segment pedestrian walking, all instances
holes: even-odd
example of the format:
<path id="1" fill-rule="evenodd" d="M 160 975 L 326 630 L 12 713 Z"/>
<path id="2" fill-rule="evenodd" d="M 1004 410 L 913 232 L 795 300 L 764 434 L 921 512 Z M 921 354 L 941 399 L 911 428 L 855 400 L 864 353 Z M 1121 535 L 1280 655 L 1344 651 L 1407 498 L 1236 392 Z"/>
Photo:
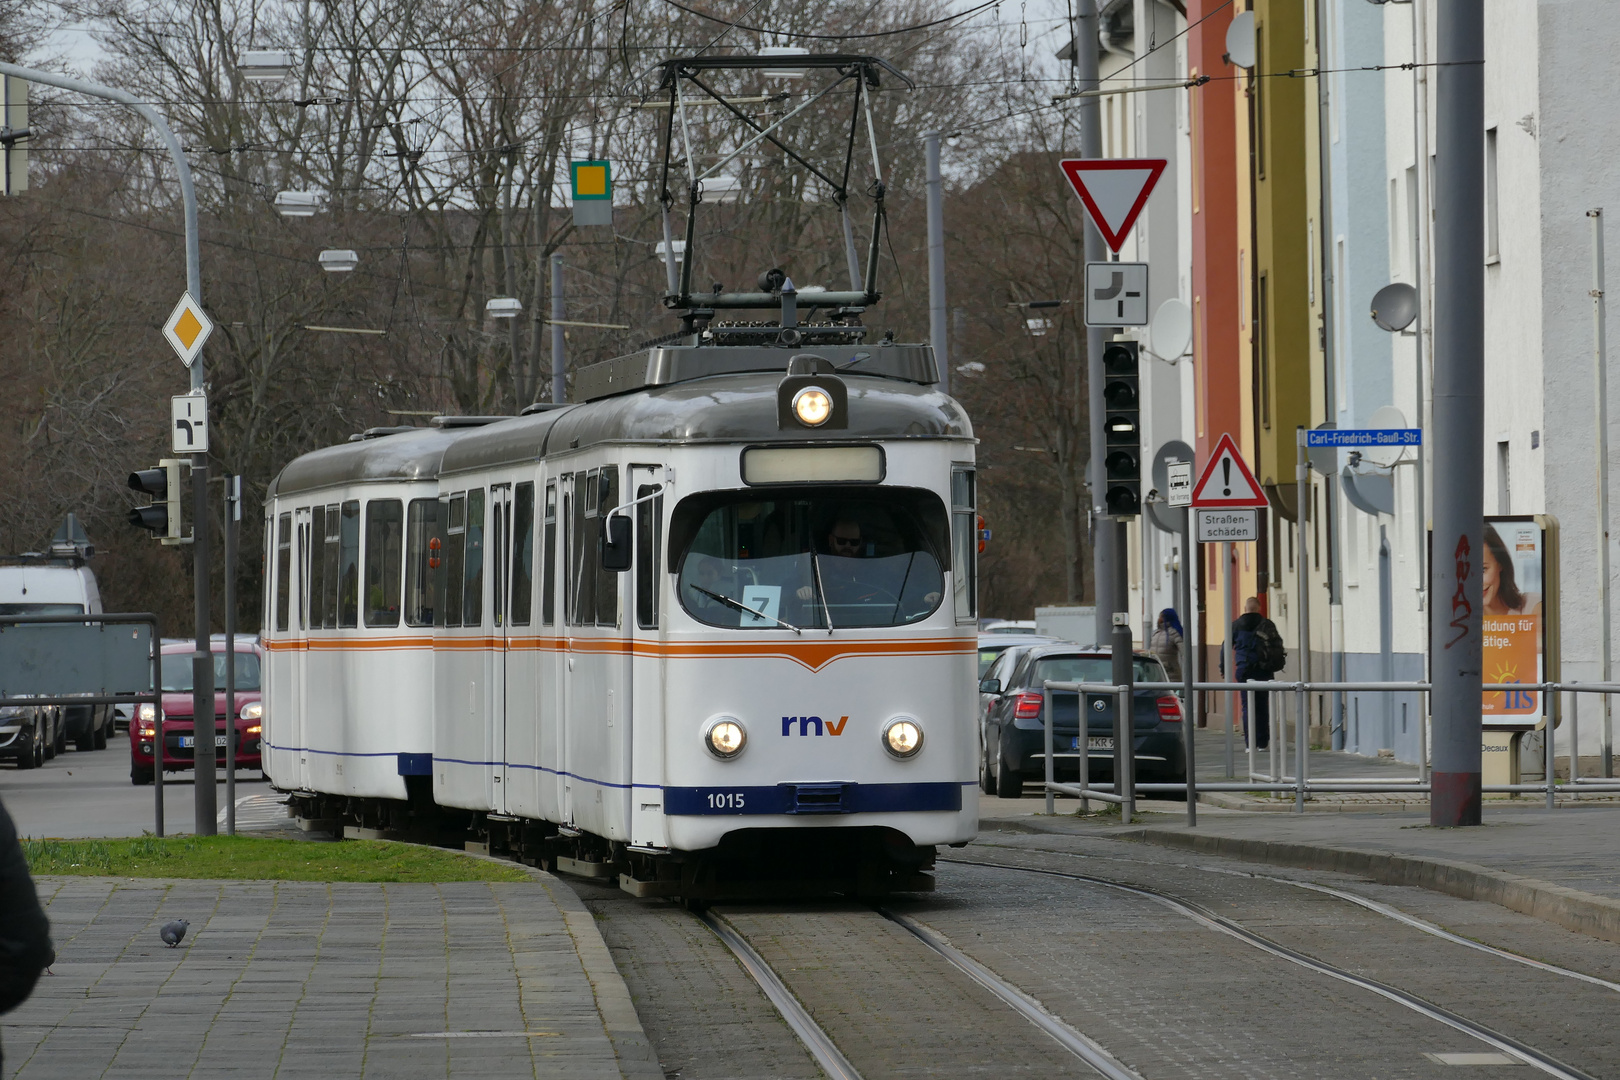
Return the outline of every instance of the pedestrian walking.
<path id="1" fill-rule="evenodd" d="M 1181 649 L 1184 637 L 1183 627 L 1174 609 L 1167 608 L 1162 610 L 1158 617 L 1155 630 L 1150 641 L 1150 650 L 1160 661 L 1170 681 L 1181 681 L 1183 674 Z"/>
<path id="2" fill-rule="evenodd" d="M 49 934 L 49 922 L 39 902 L 13 821 L 0 803 L 0 1015 L 8 1012 L 27 999 L 42 972 L 54 962 L 55 956 Z"/>
<path id="3" fill-rule="evenodd" d="M 1245 613 L 1233 622 L 1228 638 L 1236 663 L 1236 681 L 1241 682 L 1266 681 L 1286 665 L 1286 649 L 1275 624 L 1261 613 L 1258 598 L 1250 597 L 1245 602 Z M 1261 749 L 1269 748 L 1269 693 L 1257 692 L 1254 696 L 1254 748 Z M 1249 735 L 1249 694 L 1243 693 L 1240 697 L 1245 737 Z M 1223 646 L 1221 671 L 1225 673 L 1225 650 Z"/>

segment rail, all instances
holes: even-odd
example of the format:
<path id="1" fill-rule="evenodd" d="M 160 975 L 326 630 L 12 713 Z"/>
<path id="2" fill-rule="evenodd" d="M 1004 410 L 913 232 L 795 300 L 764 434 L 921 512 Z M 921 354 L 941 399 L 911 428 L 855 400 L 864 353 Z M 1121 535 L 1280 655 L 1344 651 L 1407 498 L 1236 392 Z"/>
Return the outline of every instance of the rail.
<path id="1" fill-rule="evenodd" d="M 1083 813 L 1090 799 L 1120 805 L 1125 823 L 1134 815 L 1136 794 L 1185 794 L 1189 827 L 1195 825 L 1198 792 L 1248 792 L 1293 793 L 1295 813 L 1303 813 L 1306 800 L 1316 793 L 1430 793 L 1426 749 L 1417 777 L 1343 777 L 1312 779 L 1309 775 L 1307 698 L 1314 692 L 1429 693 L 1432 684 L 1418 681 L 1302 681 L 1089 683 L 1050 681 L 1043 682 L 1044 786 L 1047 814 L 1055 813 L 1055 797 L 1060 794 L 1080 799 Z M 1270 725 L 1275 737 L 1269 739 L 1270 772 L 1255 771 L 1254 725 L 1245 725 L 1244 738 L 1250 773 L 1248 781 L 1233 778 L 1233 724 L 1226 722 L 1227 781 L 1199 781 L 1192 746 L 1196 699 L 1182 701 L 1185 782 L 1140 782 L 1136 780 L 1133 697 L 1139 691 L 1195 695 L 1209 693 L 1245 695 L 1247 715 L 1255 715 L 1255 694 L 1294 694 L 1294 775 L 1286 776 L 1288 724 L 1283 720 Z M 1057 750 L 1054 729 L 1053 692 L 1115 698 L 1113 745 L 1093 749 L 1084 719 L 1079 722 L 1073 755 L 1077 760 L 1077 783 L 1057 780 L 1056 760 L 1072 756 Z M 1540 783 L 1490 784 L 1481 786 L 1484 794 L 1544 794 L 1546 809 L 1554 809 L 1556 794 L 1620 793 L 1620 778 L 1579 778 L 1577 740 L 1571 735 L 1571 780 L 1557 785 L 1555 774 L 1555 742 L 1550 729 L 1544 741 L 1544 777 Z M 1620 683 L 1547 681 L 1511 685 L 1515 691 L 1554 694 L 1620 694 Z M 1125 783 L 1093 784 L 1090 779 L 1090 761 L 1104 750 L 1113 761 L 1113 775 Z M 1427 747 L 1427 710 L 1419 709 L 1420 745 Z M 1481 693 L 1503 692 L 1504 684 L 1481 683 Z"/>

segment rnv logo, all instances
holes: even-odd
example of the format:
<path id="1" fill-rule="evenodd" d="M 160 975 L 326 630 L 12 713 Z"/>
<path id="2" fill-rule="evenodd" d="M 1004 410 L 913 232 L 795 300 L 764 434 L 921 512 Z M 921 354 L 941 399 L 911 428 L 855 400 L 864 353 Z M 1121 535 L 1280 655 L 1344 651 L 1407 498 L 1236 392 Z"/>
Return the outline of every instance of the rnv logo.
<path id="1" fill-rule="evenodd" d="M 824 720 L 818 716 L 783 716 L 782 721 L 782 736 L 792 735 L 796 724 L 798 728 L 798 735 L 805 736 L 812 734 L 819 736 L 826 734 L 835 737 L 841 735 L 848 721 L 849 716 L 841 716 L 836 723 Z"/>

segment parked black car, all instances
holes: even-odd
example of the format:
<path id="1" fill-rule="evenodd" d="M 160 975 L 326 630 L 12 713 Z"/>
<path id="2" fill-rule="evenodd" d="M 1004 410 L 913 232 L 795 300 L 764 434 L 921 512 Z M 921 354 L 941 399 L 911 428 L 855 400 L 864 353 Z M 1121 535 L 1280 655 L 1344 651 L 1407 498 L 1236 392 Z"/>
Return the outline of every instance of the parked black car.
<path id="1" fill-rule="evenodd" d="M 982 720 L 980 782 L 983 791 L 1006 798 L 1020 797 L 1024 782 L 1044 780 L 1044 682 L 1111 683 L 1112 657 L 1108 649 L 1055 645 L 1030 650 L 1018 662 L 1004 683 L 988 677 L 979 691 L 994 697 Z M 1054 774 L 1057 780 L 1076 781 L 1081 760 L 1088 761 L 1088 780 L 1108 783 L 1113 777 L 1115 698 L 1112 694 L 1087 694 L 1085 744 L 1081 745 L 1079 694 L 1054 691 Z M 1182 741 L 1182 706 L 1179 697 L 1170 692 L 1139 690 L 1134 694 L 1133 719 L 1136 780 L 1154 782 L 1185 782 L 1185 759 Z M 1167 682 L 1167 677 L 1158 659 L 1146 654 L 1133 654 L 1134 682 Z"/>
<path id="2" fill-rule="evenodd" d="M 53 756 L 56 734 L 51 720 L 52 714 L 48 708 L 29 705 L 0 706 L 0 759 L 14 760 L 19 769 L 32 769 L 43 765 L 48 756 Z"/>

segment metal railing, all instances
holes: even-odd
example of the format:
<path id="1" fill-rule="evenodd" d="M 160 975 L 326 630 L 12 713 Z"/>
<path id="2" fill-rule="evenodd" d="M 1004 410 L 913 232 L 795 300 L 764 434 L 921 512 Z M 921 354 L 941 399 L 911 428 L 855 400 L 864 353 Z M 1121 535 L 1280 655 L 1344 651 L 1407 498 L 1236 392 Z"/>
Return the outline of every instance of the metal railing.
<path id="1" fill-rule="evenodd" d="M 1427 709 L 1419 709 L 1419 743 L 1423 748 L 1418 777 L 1339 777 L 1316 780 L 1309 776 L 1308 696 L 1315 692 L 1429 693 L 1430 683 L 1414 681 L 1368 682 L 1324 681 L 1187 682 L 1095 683 L 1048 681 L 1043 684 L 1043 710 L 1046 813 L 1054 814 L 1056 794 L 1080 798 L 1083 813 L 1091 799 L 1120 805 L 1126 824 L 1135 812 L 1136 793 L 1185 793 L 1189 826 L 1195 825 L 1198 792 L 1265 792 L 1294 794 L 1294 811 L 1302 813 L 1310 795 L 1333 793 L 1429 793 L 1427 754 Z M 1246 723 L 1244 733 L 1250 773 L 1249 780 L 1199 781 L 1193 744 L 1197 695 L 1207 693 L 1246 695 L 1248 717 L 1255 717 L 1255 694 L 1294 694 L 1294 775 L 1286 776 L 1288 723 L 1270 721 L 1270 772 L 1255 772 L 1255 723 Z M 1194 699 L 1181 702 L 1186 782 L 1137 782 L 1135 775 L 1135 738 L 1133 701 L 1136 690 L 1192 694 Z M 1091 751 L 1084 707 L 1080 708 L 1074 755 L 1059 752 L 1055 746 L 1053 692 L 1076 694 L 1083 706 L 1086 694 L 1115 697 L 1115 732 L 1108 756 L 1114 760 L 1115 784 L 1091 784 L 1089 776 Z M 1546 807 L 1553 810 L 1560 787 L 1556 782 L 1554 725 L 1544 726 L 1544 779 L 1538 783 L 1482 785 L 1486 794 L 1545 794 Z M 1481 694 L 1511 690 L 1552 694 L 1620 694 L 1620 683 L 1548 682 L 1515 684 L 1482 684 Z M 1572 728 L 1570 749 L 1571 779 L 1562 789 L 1566 795 L 1620 793 L 1620 778 L 1579 778 L 1579 741 Z M 1072 756 L 1077 760 L 1077 783 L 1056 780 L 1056 760 Z M 1234 727 L 1229 717 L 1225 722 L 1227 775 L 1233 777 Z"/>

